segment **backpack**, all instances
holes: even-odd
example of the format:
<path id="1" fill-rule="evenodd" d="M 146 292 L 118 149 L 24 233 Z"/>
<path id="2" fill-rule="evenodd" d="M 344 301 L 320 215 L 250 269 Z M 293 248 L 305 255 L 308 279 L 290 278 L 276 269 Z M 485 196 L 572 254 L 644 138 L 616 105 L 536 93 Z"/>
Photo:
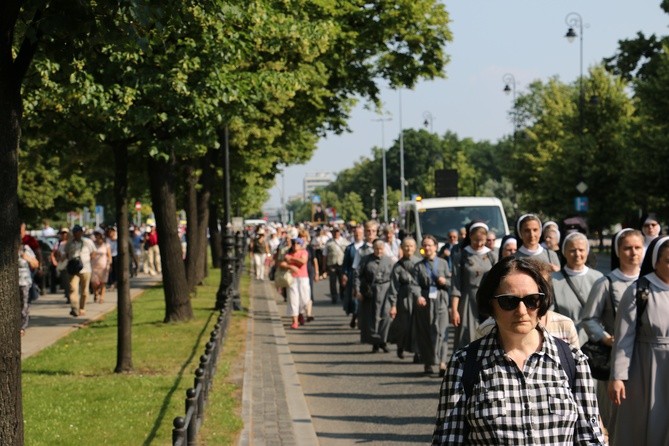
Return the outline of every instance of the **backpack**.
<path id="1" fill-rule="evenodd" d="M 463 371 L 462 380 L 466 399 L 470 397 L 474 386 L 478 381 L 481 368 L 481 362 L 477 358 L 477 353 L 483 338 L 481 338 L 469 344 L 466 348 L 466 357 Z M 554 338 L 557 346 L 561 366 L 566 373 L 568 378 L 570 387 L 573 391 L 575 387 L 576 371 L 576 365 L 569 345 L 563 340 L 558 338 Z"/>

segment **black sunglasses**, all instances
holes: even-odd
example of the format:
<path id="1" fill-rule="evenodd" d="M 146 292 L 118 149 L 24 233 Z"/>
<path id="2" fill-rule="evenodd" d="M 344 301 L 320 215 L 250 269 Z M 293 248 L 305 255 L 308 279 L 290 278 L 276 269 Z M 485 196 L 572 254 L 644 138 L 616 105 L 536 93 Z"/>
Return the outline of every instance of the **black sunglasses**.
<path id="1" fill-rule="evenodd" d="M 541 300 L 545 297 L 545 293 L 532 293 L 534 294 L 529 294 L 523 297 L 507 294 L 493 296 L 493 299 L 497 299 L 500 308 L 507 311 L 515 310 L 519 305 L 521 300 L 528 310 L 533 310 L 538 308 Z"/>

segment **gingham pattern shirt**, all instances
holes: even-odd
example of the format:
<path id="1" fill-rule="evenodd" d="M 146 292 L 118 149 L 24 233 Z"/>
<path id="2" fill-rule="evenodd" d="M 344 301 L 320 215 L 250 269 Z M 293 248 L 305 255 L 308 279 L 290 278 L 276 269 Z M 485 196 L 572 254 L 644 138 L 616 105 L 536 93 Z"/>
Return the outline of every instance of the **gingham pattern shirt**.
<path id="1" fill-rule="evenodd" d="M 544 339 L 541 349 L 529 356 L 521 372 L 511 359 L 506 356 L 497 338 L 498 331 L 496 326 L 481 342 L 477 357 L 481 362 L 479 378 L 474 385 L 469 400 L 465 395 L 462 379 L 466 355 L 466 349 L 458 350 L 451 358 L 446 375 L 442 383 L 436 423 L 432 445 L 468 444 L 475 445 L 566 445 L 605 444 L 599 424 L 599 413 L 594 384 L 585 355 L 579 350 L 572 350 L 576 365 L 575 388 L 570 388 L 567 374 L 559 364 L 559 354 L 554 338 L 540 326 Z"/>

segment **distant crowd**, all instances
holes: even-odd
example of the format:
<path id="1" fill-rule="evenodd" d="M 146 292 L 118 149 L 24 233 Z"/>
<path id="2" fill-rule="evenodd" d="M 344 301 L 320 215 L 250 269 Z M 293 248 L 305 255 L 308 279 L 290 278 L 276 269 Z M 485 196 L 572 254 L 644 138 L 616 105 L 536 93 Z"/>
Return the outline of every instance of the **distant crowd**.
<path id="1" fill-rule="evenodd" d="M 376 220 L 357 225 L 286 226 L 271 224 L 251 228 L 250 253 L 256 280 L 273 279 L 286 304 L 292 330 L 313 320 L 313 282 L 328 279 L 331 303 L 341 303 L 352 328 L 359 329 L 361 342 L 371 345 L 371 352 L 388 352 L 392 343 L 400 360 L 408 353 L 430 376 L 437 369 L 443 380 L 433 444 L 486 443 L 512 443 L 532 434 L 537 444 L 569 444 L 585 442 L 595 444 L 665 444 L 669 439 L 669 425 L 660 420 L 669 408 L 669 355 L 669 237 L 661 235 L 661 220 L 653 213 L 642 216 L 638 228 L 624 228 L 612 238 L 611 269 L 605 276 L 593 267 L 595 259 L 580 221 L 543 223 L 537 215 L 527 214 L 517 219 L 514 235 L 504 235 L 498 242 L 484 221 L 472 221 L 464 228 L 453 228 L 444 241 L 427 234 L 418 242 L 393 224 L 381 226 Z M 448 352 L 449 327 L 453 327 L 455 352 Z M 485 404 L 502 404 L 505 409 L 497 413 L 495 407 L 475 405 L 480 397 Z M 555 413 L 547 410 L 555 400 L 561 402 Z M 522 429 L 526 419 L 533 420 L 529 432 Z M 496 403 L 493 388 L 502 399 Z"/>
<path id="2" fill-rule="evenodd" d="M 40 286 L 48 286 L 53 294 L 63 289 L 64 298 L 70 309 L 69 314 L 73 317 L 85 316 L 89 295 L 93 295 L 93 302 L 104 303 L 106 290 L 116 288 L 119 267 L 118 260 L 118 239 L 117 228 L 112 225 L 103 225 L 93 228 L 85 228 L 77 224 L 57 230 L 53 228 L 45 221 L 42 228 L 28 231 L 24 222 L 20 227 L 19 264 L 19 293 L 22 304 L 22 318 L 21 335 L 28 328 L 30 316 L 30 303 L 37 299 L 45 291 Z M 131 255 L 130 268 L 131 278 L 141 272 L 152 276 L 161 274 L 161 263 L 157 232 L 153 224 L 145 224 L 141 226 L 130 225 L 129 251 Z"/>

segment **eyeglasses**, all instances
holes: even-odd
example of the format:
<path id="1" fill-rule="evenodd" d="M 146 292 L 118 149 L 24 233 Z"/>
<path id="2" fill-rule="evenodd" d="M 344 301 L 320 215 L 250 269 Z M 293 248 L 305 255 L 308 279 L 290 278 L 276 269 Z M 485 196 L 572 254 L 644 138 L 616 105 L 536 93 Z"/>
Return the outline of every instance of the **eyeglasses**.
<path id="1" fill-rule="evenodd" d="M 517 309 L 521 300 L 528 310 L 533 310 L 538 308 L 541 300 L 545 297 L 545 293 L 536 293 L 532 294 L 529 294 L 523 297 L 507 294 L 493 296 L 493 299 L 497 299 L 499 307 L 506 311 L 511 311 Z"/>

